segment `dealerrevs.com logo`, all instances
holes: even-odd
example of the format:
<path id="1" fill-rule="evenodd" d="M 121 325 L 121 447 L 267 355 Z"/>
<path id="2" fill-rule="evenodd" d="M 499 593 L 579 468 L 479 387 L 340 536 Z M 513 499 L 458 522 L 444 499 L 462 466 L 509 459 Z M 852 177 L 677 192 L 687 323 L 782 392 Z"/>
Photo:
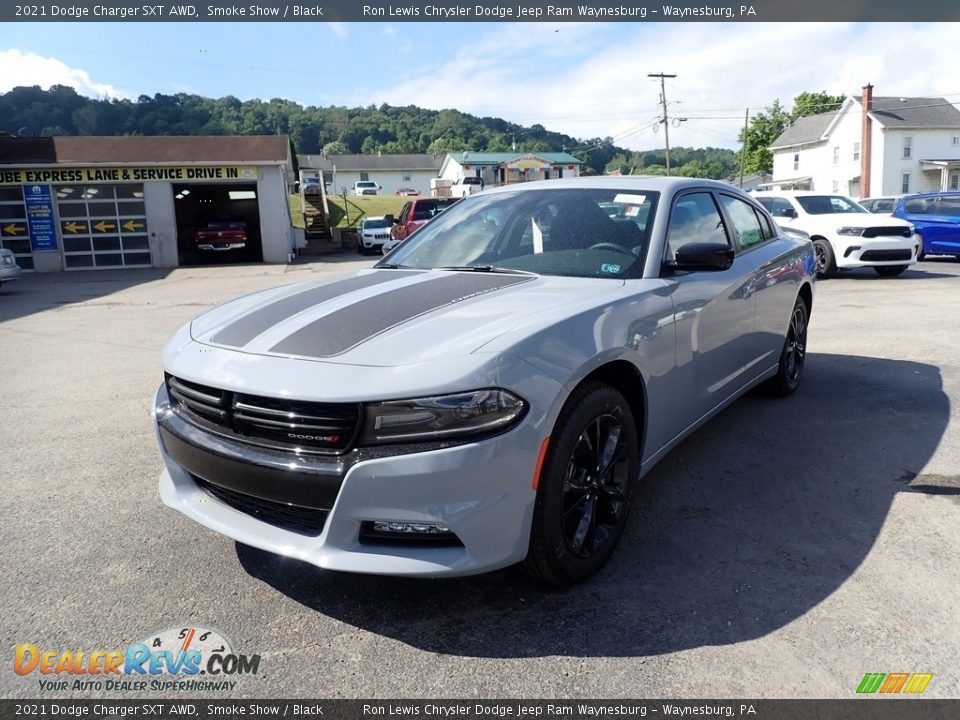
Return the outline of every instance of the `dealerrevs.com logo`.
<path id="1" fill-rule="evenodd" d="M 239 676 L 257 675 L 261 658 L 259 654 L 246 655 L 236 652 L 228 638 L 217 630 L 196 626 L 171 627 L 154 633 L 122 650 L 103 650 L 83 651 L 42 648 L 36 644 L 26 643 L 17 645 L 14 654 L 14 672 L 21 676 L 37 676 L 40 691 L 230 691 L 236 687 Z"/>

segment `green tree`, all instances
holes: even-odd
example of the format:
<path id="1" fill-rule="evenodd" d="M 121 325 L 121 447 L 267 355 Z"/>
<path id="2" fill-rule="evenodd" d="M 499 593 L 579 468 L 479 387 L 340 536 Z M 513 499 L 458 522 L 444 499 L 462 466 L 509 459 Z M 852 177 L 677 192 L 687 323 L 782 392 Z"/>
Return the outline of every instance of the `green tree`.
<path id="1" fill-rule="evenodd" d="M 841 106 L 845 99 L 844 95 L 830 95 L 824 91 L 816 92 L 807 92 L 805 91 L 794 98 L 794 102 L 791 115 L 794 119 L 805 116 L 835 111 Z"/>
<path id="2" fill-rule="evenodd" d="M 743 167 L 745 173 L 750 173 L 762 171 L 772 172 L 772 153 L 769 147 L 774 141 L 788 126 L 792 120 L 792 116 L 784 110 L 779 101 L 777 100 L 763 112 L 757 113 L 750 121 L 746 129 L 739 132 L 738 139 L 745 147 L 743 151 L 744 160 Z"/>

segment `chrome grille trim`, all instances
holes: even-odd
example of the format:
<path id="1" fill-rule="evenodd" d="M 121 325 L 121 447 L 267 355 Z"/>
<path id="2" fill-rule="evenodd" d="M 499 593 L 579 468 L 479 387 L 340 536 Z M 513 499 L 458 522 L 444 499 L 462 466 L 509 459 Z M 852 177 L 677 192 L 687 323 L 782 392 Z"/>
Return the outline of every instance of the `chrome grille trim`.
<path id="1" fill-rule="evenodd" d="M 326 403 L 272 398 L 236 393 L 206 386 L 167 375 L 166 384 L 175 410 L 195 425 L 242 442 L 294 454 L 342 454 L 349 450 L 358 434 L 363 415 L 359 403 Z M 289 436 L 294 434 L 318 436 L 315 438 Z"/>

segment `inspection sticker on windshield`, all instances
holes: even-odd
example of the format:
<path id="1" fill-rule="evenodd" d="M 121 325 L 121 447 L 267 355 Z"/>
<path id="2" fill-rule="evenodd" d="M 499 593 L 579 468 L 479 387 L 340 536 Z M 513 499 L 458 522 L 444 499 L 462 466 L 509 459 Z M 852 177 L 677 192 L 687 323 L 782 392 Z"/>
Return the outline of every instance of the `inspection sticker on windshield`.
<path id="1" fill-rule="evenodd" d="M 644 195 L 623 193 L 619 193 L 613 198 L 613 203 L 634 204 L 642 205 L 646 201 L 646 197 Z"/>
<path id="2" fill-rule="evenodd" d="M 612 263 L 603 263 L 601 266 L 601 272 L 605 273 L 614 274 L 621 272 L 621 265 Z"/>

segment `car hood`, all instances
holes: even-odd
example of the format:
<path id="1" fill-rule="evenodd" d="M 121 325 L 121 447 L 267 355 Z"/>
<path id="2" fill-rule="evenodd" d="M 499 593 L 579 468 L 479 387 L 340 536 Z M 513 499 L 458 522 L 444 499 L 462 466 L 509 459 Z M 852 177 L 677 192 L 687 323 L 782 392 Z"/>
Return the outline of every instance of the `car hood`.
<path id="1" fill-rule="evenodd" d="M 190 327 L 191 338 L 197 342 L 249 354 L 290 357 L 348 365 L 395 366 L 470 354 L 495 338 L 521 325 L 542 328 L 554 313 L 561 317 L 612 300 L 623 287 L 623 281 L 612 279 L 569 278 L 497 273 L 382 269 L 366 271 L 349 278 L 328 283 L 307 282 L 259 292 L 219 306 L 193 320 Z M 544 315 L 543 322 L 530 322 L 537 315 Z"/>
<path id="2" fill-rule="evenodd" d="M 907 221 L 888 215 L 861 213 L 828 213 L 808 216 L 808 222 L 817 224 L 826 223 L 831 226 L 842 227 L 902 227 L 911 225 Z M 792 224 L 798 224 L 795 219 Z"/>

